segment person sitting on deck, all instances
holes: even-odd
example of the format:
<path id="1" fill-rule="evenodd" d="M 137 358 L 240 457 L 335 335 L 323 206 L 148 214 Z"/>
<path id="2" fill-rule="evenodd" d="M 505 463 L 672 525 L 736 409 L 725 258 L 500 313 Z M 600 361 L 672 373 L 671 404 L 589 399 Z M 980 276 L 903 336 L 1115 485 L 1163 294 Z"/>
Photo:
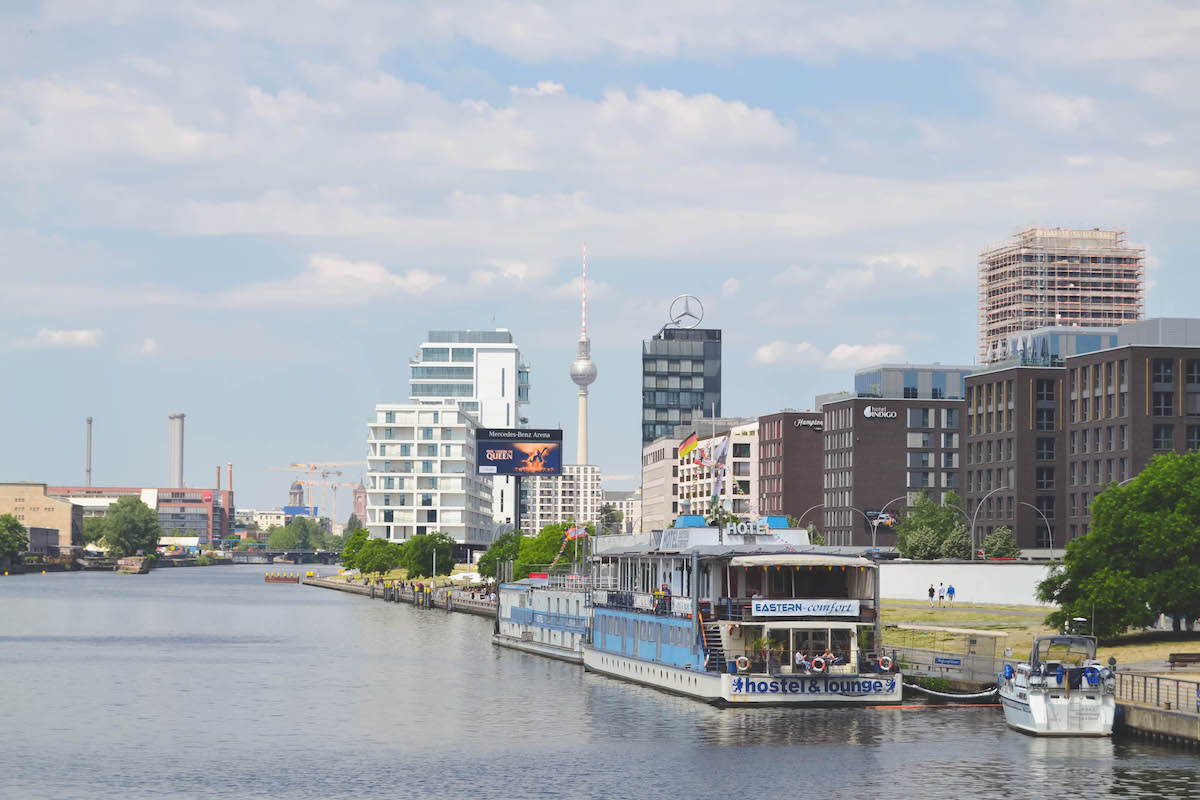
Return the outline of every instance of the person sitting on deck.
<path id="1" fill-rule="evenodd" d="M 807 675 L 811 670 L 811 665 L 808 660 L 805 652 L 797 650 L 794 657 L 794 672 L 801 672 Z"/>
<path id="2" fill-rule="evenodd" d="M 833 653 L 829 647 L 827 647 L 821 657 L 825 662 L 828 667 L 839 663 L 838 657 Z"/>

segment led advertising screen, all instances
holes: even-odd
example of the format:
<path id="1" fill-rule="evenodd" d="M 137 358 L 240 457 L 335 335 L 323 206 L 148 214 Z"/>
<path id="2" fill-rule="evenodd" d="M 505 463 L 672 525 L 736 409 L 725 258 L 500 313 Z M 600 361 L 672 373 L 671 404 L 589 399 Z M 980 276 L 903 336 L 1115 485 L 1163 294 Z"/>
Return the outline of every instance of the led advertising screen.
<path id="1" fill-rule="evenodd" d="M 480 428 L 476 435 L 477 473 L 481 475 L 562 475 L 562 429 L 484 429 Z"/>

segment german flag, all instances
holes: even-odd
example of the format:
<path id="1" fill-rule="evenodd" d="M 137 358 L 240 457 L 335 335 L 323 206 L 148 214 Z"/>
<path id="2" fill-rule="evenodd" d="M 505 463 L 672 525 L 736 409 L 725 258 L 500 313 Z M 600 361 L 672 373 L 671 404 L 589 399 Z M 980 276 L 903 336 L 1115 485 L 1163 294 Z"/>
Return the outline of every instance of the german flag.
<path id="1" fill-rule="evenodd" d="M 697 435 L 694 431 L 685 441 L 681 443 L 679 450 L 679 456 L 684 457 L 694 449 L 697 447 Z"/>

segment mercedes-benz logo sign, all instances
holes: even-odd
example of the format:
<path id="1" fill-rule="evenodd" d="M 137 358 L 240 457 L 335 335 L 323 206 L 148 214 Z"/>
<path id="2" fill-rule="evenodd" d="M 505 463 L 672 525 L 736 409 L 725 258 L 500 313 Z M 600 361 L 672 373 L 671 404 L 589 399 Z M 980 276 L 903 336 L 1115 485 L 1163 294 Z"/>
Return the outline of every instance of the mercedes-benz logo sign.
<path id="1" fill-rule="evenodd" d="M 687 294 L 679 295 L 670 305 L 670 320 L 678 328 L 694 328 L 699 325 L 703 317 L 703 307 L 700 301 L 694 296 Z"/>

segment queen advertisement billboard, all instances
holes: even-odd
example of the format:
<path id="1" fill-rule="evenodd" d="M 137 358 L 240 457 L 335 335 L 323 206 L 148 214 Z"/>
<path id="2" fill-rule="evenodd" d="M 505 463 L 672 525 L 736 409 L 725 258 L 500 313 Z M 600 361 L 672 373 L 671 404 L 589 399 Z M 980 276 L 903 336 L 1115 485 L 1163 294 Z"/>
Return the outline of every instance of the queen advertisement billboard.
<path id="1" fill-rule="evenodd" d="M 480 428 L 476 435 L 477 473 L 481 475 L 509 475 L 513 476 L 536 475 L 562 475 L 562 429 L 486 429 Z"/>

